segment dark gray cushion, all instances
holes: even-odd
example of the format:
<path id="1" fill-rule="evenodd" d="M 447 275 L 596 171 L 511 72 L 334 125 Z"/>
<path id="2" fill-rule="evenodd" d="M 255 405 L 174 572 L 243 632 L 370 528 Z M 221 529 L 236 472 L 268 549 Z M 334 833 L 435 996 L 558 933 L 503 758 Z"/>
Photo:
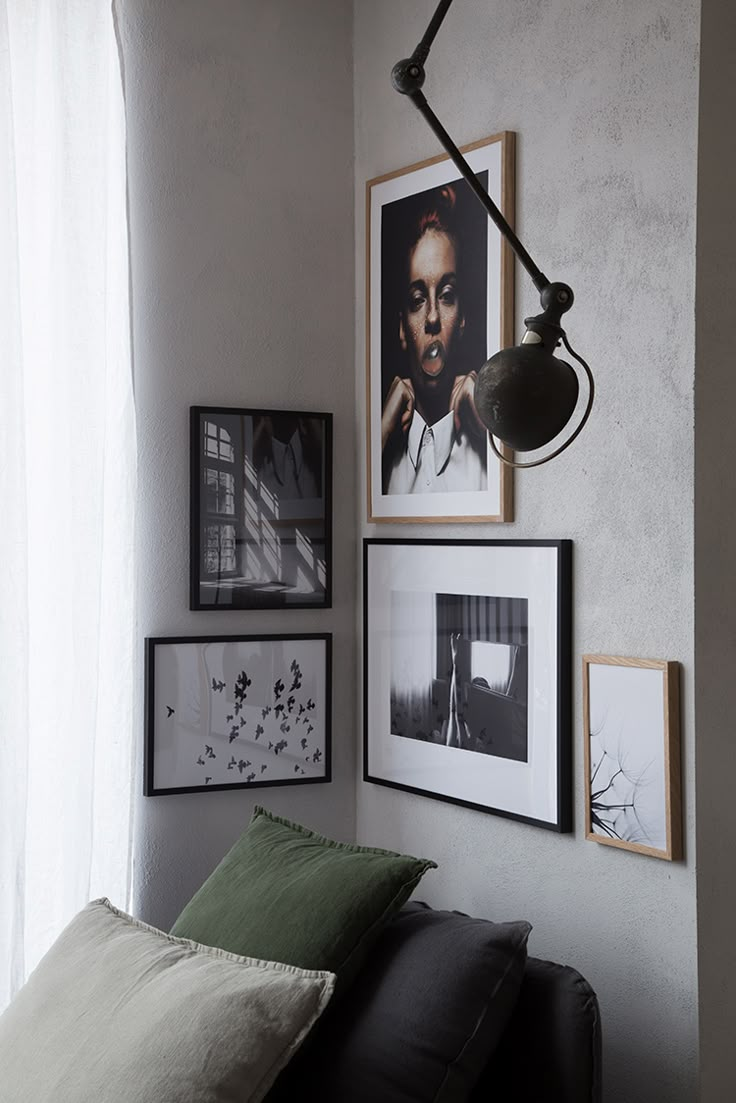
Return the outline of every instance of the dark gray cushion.
<path id="1" fill-rule="evenodd" d="M 466 1100 L 495 1047 L 515 1007 L 524 972 L 529 923 L 521 922 L 497 924 L 413 903 L 405 906 L 383 931 L 352 985 L 316 1028 L 302 1051 L 284 1072 L 268 1100 L 319 1099 L 321 1103 L 459 1103 Z"/>

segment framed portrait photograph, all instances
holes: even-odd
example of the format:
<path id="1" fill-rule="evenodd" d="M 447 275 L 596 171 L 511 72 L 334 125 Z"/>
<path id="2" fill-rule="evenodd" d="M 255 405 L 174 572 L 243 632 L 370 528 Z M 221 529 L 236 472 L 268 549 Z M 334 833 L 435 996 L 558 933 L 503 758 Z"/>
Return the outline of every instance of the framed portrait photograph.
<path id="1" fill-rule="evenodd" d="M 192 407 L 190 413 L 191 477 L 190 608 L 194 610 L 222 610 L 268 608 L 326 608 L 331 606 L 332 510 L 332 414 L 216 407 Z"/>
<path id="2" fill-rule="evenodd" d="M 450 541 L 369 539 L 364 542 L 364 780 L 444 800 L 561 832 L 572 829 L 570 657 L 571 609 L 571 542 L 566 540 Z"/>
<path id="3" fill-rule="evenodd" d="M 682 858 L 679 698 L 679 666 L 678 662 L 599 655 L 583 655 L 583 688 L 586 839 L 667 860 Z"/>
<path id="4" fill-rule="evenodd" d="M 144 796 L 217 790 L 326 782 L 331 781 L 331 634 L 294 635 L 147 638 L 145 642 L 145 712 Z"/>
<path id="5" fill-rule="evenodd" d="M 487 359 L 513 342 L 513 253 L 447 155 L 442 155 L 367 182 L 367 283 L 368 521 L 474 521 L 513 521 L 513 469 L 501 463 L 490 448 L 488 435 L 475 410 L 473 394 L 476 375 Z M 477 178 L 513 227 L 515 134 L 508 131 L 461 148 Z"/>

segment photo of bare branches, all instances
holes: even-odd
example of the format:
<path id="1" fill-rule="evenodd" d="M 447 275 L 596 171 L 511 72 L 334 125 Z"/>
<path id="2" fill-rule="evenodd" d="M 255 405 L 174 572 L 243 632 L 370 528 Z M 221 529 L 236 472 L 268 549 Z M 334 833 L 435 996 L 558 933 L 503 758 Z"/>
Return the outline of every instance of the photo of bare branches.
<path id="1" fill-rule="evenodd" d="M 583 660 L 586 785 L 586 839 L 670 860 L 681 857 L 679 732 L 678 713 L 678 663 L 666 661 L 587 655 Z"/>

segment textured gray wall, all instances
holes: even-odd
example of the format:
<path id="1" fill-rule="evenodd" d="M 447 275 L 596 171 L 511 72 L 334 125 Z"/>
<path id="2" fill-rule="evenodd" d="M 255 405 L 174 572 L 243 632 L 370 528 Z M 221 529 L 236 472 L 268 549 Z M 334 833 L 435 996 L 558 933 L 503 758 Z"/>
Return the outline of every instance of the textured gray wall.
<path id="1" fill-rule="evenodd" d="M 736 499 L 736 438 L 733 413 L 736 402 L 733 334 L 733 262 L 736 239 L 736 150 L 733 139 L 733 121 L 736 108 L 733 62 L 736 51 L 736 7 L 716 0 L 702 0 L 697 252 L 695 427 L 696 431 L 695 594 L 697 769 L 698 950 L 700 1017 L 701 1103 L 717 1103 L 736 1098 L 736 1068 L 733 1058 L 733 1024 L 736 1019 L 736 954 L 732 923 L 736 902 L 733 869 L 736 828 L 733 813 L 732 786 L 735 765 L 734 718 L 736 714 L 735 643 L 733 585 L 736 544 L 733 504 Z"/>
<path id="2" fill-rule="evenodd" d="M 696 1093 L 697 1037 L 694 817 L 693 632 L 693 414 L 698 5 L 695 0 L 612 0 L 607 4 L 578 0 L 518 0 L 510 4 L 457 0 L 432 51 L 425 93 L 458 144 L 506 129 L 517 131 L 517 229 L 548 277 L 568 280 L 578 296 L 567 329 L 596 374 L 599 396 L 589 425 L 570 451 L 547 467 L 516 475 L 517 522 L 512 526 L 366 526 L 363 535 L 497 537 L 571 537 L 574 542 L 574 835 L 559 837 L 533 827 L 365 783 L 358 784 L 358 839 L 436 858 L 441 869 L 426 876 L 419 892 L 432 903 L 498 919 L 525 917 L 534 924 L 530 951 L 579 966 L 600 993 L 604 1025 L 606 1101 L 692 1103 Z M 685 862 L 672 864 L 584 842 L 580 655 L 587 651 L 679 660 L 683 665 Z M 379 0 L 355 5 L 356 229 L 358 288 L 364 279 L 364 181 L 440 151 L 424 122 L 390 89 L 390 65 L 414 47 L 435 5 L 427 0 Z M 364 298 L 358 294 L 356 349 L 359 413 L 364 418 Z M 538 309 L 534 290 L 521 270 L 517 273 L 517 334 L 524 316 Z M 360 501 L 364 503 L 364 463 L 361 458 Z"/>
<path id="3" fill-rule="evenodd" d="M 354 645 L 355 555 L 353 333 L 354 329 L 351 50 L 352 14 L 343 0 L 176 0 L 119 0 L 126 75 L 135 368 L 140 464 L 138 611 L 140 635 L 192 635 L 249 632 L 333 631 L 334 637 L 333 785 L 137 799 L 135 908 L 142 917 L 165 928 L 243 828 L 257 799 L 275 811 L 348 839 L 354 833 Z M 187 410 L 192 403 L 329 410 L 335 414 L 334 610 L 218 614 L 188 612 L 189 455 Z M 339 97 L 314 75 L 325 62 L 342 92 Z"/>

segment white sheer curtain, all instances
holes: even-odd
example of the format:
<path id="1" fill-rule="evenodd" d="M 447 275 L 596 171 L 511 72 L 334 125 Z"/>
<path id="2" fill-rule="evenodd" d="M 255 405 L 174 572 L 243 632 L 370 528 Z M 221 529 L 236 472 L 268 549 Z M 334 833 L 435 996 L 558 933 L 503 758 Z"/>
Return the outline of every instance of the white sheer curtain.
<path id="1" fill-rule="evenodd" d="M 5 1005 L 70 917 L 91 897 L 104 894 L 126 907 L 129 893 L 134 613 L 132 564 L 135 479 L 135 432 L 130 349 L 124 119 L 120 69 L 109 0 L 0 0 L 0 1009 Z"/>

